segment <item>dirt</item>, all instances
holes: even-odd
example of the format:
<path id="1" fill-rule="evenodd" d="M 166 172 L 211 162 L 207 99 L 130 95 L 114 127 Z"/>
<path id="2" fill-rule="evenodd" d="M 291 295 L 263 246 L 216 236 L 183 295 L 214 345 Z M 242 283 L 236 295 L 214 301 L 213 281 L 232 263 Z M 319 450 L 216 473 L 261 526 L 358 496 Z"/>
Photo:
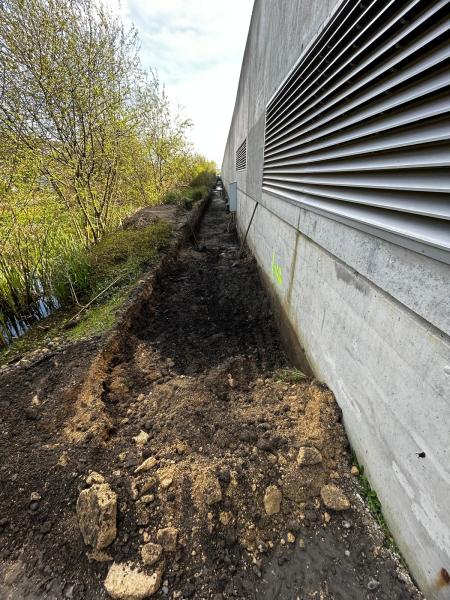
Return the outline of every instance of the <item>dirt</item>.
<path id="1" fill-rule="evenodd" d="M 359 497 L 340 411 L 329 389 L 292 369 L 281 346 L 274 319 L 251 256 L 238 257 L 237 237 L 230 227 L 222 199 L 214 197 L 195 243 L 185 243 L 176 262 L 171 264 L 120 332 L 120 343 L 112 344 L 99 361 L 98 339 L 80 343 L 55 354 L 49 353 L 31 367 L 20 366 L 0 376 L 1 437 L 0 442 L 0 596 L 1 600 L 62 599 L 92 600 L 108 598 L 103 584 L 112 562 L 132 562 L 149 574 L 156 568 L 163 570 L 161 587 L 154 598 L 322 600 L 401 600 L 422 598 Z M 117 537 L 106 550 L 112 560 L 90 561 L 77 521 L 76 502 L 91 470 L 100 473 L 118 496 Z M 157 543 L 175 529 L 176 541 L 151 568 L 142 564 L 140 550 L 145 542 Z M 338 512 L 324 506 L 320 491 L 327 485 L 336 485 L 350 502 L 351 508 Z M 268 488 L 281 500 L 280 511 L 267 514 Z M 136 474 L 137 466 L 152 456 L 150 470 Z"/>

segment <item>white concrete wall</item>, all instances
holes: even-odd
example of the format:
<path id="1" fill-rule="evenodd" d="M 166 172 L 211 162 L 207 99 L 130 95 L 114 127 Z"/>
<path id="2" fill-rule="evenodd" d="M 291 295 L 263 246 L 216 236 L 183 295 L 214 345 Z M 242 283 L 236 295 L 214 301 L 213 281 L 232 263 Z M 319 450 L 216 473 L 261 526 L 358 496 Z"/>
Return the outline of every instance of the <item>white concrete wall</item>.
<path id="1" fill-rule="evenodd" d="M 262 173 L 265 106 L 306 46 L 317 33 L 336 6 L 334 1 L 279 0 L 272 2 L 256 0 L 237 98 L 222 170 L 225 184 L 238 181 L 238 224 L 241 231 L 246 229 L 256 199 L 259 203 L 248 237 L 249 245 L 276 293 L 317 377 L 330 385 L 343 411 L 345 425 L 352 444 L 382 502 L 384 515 L 415 578 L 430 600 L 450 599 L 450 588 L 440 585 L 440 570 L 450 568 L 450 266 L 434 260 L 262 192 Z M 235 151 L 246 136 L 248 152 L 247 170 L 236 173 L 234 169 Z M 425 458 L 418 458 L 418 452 L 425 452 Z"/>

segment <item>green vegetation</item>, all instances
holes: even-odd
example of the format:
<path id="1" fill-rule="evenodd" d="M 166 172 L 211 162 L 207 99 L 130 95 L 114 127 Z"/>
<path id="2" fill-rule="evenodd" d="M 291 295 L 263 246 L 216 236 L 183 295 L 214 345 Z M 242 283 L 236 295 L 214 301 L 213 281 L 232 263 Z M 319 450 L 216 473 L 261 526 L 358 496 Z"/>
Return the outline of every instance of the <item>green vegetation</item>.
<path id="1" fill-rule="evenodd" d="M 129 286 L 122 288 L 105 301 L 92 307 L 79 322 L 74 328 L 68 331 L 66 337 L 74 341 L 89 337 L 109 330 L 113 327 L 116 321 L 116 313 L 126 298 Z"/>
<path id="2" fill-rule="evenodd" d="M 352 451 L 352 464 L 356 466 L 359 471 L 358 480 L 359 492 L 361 496 L 366 502 L 369 509 L 385 536 L 386 544 L 388 547 L 400 554 L 397 546 L 387 525 L 382 512 L 382 506 L 376 492 L 371 487 L 370 483 L 364 473 L 364 467 L 358 463 L 355 453 Z"/>
<path id="3" fill-rule="evenodd" d="M 113 326 L 116 320 L 116 314 L 140 275 L 156 263 L 160 254 L 168 245 L 173 235 L 170 225 L 166 221 L 160 220 L 143 228 L 135 229 L 121 229 L 107 234 L 95 245 L 85 250 L 83 256 L 78 256 L 78 261 L 83 264 L 83 278 L 77 288 L 78 294 L 75 302 L 67 302 L 66 307 L 57 312 L 46 321 L 31 330 L 20 339 L 0 352 L 0 363 L 37 347 L 56 337 L 72 340 L 77 340 L 107 331 Z M 66 328 L 72 318 L 74 327 Z"/>
<path id="4" fill-rule="evenodd" d="M 123 219 L 138 207 L 168 201 L 181 203 L 199 198 L 214 176 L 215 166 L 194 152 L 185 136 L 191 122 L 172 111 L 168 97 L 156 74 L 143 72 L 137 57 L 138 40 L 135 30 L 128 30 L 99 3 L 88 0 L 3 0 L 0 4 L 0 345 L 5 342 L 8 326 L 16 319 L 31 323 L 42 311 L 42 299 L 51 310 L 52 305 L 69 306 L 102 286 L 108 277 L 100 267 L 100 258 L 112 252 L 125 281 L 131 279 L 143 260 L 133 253 L 133 260 L 124 257 L 124 247 L 133 243 L 132 235 L 123 230 L 107 249 L 109 235 L 120 228 Z"/>
<path id="5" fill-rule="evenodd" d="M 279 369 L 276 373 L 276 377 L 278 380 L 290 383 L 298 383 L 306 379 L 307 377 L 303 372 L 297 369 L 293 368 L 294 369 Z"/>

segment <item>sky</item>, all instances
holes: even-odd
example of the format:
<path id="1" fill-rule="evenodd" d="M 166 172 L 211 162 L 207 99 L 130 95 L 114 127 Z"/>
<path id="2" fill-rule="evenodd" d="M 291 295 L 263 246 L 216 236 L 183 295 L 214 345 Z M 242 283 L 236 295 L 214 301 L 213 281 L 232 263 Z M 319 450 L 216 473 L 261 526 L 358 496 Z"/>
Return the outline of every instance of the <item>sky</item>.
<path id="1" fill-rule="evenodd" d="M 241 66 L 254 0 L 104 0 L 105 4 L 120 14 L 126 26 L 132 23 L 138 29 L 141 45 L 140 55 L 143 67 L 156 69 L 174 105 L 182 107 L 182 115 L 194 121 L 188 137 L 198 151 L 221 166 L 226 141 L 233 111 Z"/>

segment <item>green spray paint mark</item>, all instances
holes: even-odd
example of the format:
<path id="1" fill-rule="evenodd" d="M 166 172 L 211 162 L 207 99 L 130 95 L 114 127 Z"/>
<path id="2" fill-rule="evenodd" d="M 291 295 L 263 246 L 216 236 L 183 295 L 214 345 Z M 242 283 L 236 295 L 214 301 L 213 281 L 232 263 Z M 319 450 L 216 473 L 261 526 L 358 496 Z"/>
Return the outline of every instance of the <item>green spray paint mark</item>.
<path id="1" fill-rule="evenodd" d="M 272 275 L 274 279 L 278 285 L 282 285 L 283 281 L 282 274 L 282 269 L 280 265 L 276 263 L 275 257 L 275 253 L 273 250 L 272 261 Z"/>

